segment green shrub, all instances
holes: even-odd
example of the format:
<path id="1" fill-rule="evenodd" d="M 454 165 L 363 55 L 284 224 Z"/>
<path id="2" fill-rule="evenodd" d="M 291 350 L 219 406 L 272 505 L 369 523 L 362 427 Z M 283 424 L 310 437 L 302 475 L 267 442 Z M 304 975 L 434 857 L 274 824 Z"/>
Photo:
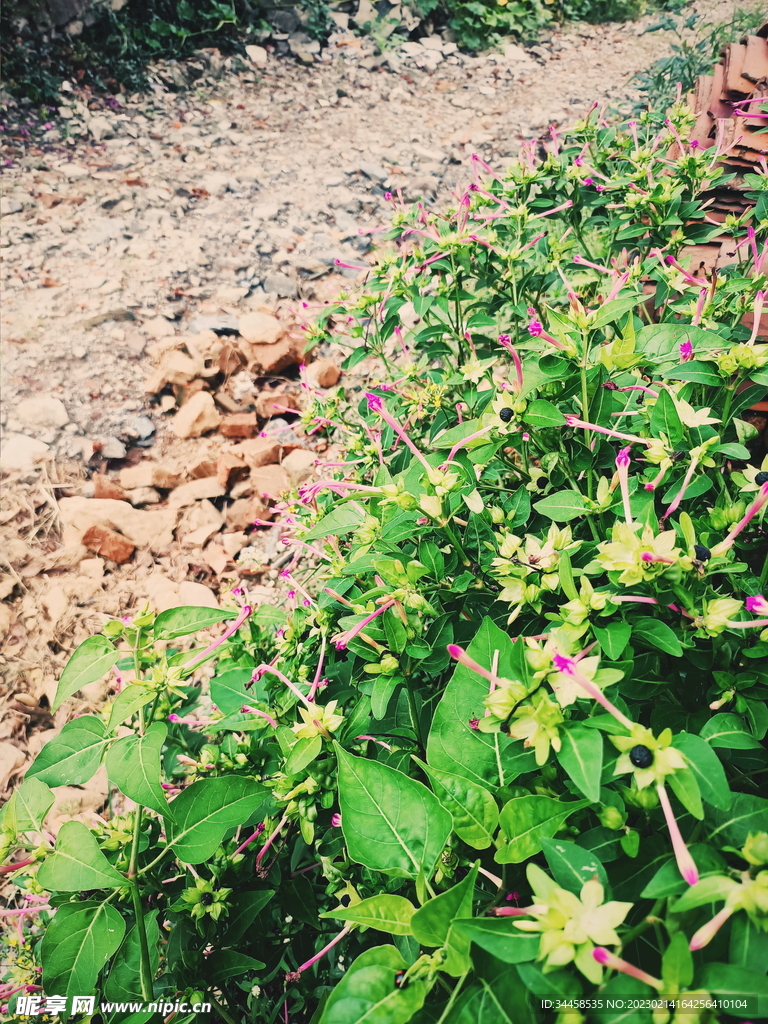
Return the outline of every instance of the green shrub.
<path id="1" fill-rule="evenodd" d="M 76 717 L 40 752 L 1 819 L 4 850 L 25 854 L 10 876 L 45 930 L 24 923 L 2 994 L 39 983 L 49 996 L 94 993 L 102 1000 L 211 1001 L 224 1021 L 413 1024 L 595 1022 L 739 1019 L 765 1017 L 768 994 L 768 801 L 765 796 L 768 671 L 768 562 L 763 524 L 768 500 L 768 466 L 750 459 L 753 430 L 739 415 L 768 389 L 768 354 L 741 320 L 750 309 L 759 316 L 767 282 L 768 180 L 762 171 L 747 177 L 758 207 L 738 262 L 705 282 L 678 261 L 682 247 L 724 229 L 707 223 L 702 191 L 726 181 L 712 156 L 684 143 L 691 115 L 677 106 L 669 122 L 683 153 L 673 161 L 661 119 L 647 116 L 620 129 L 589 117 L 542 162 L 533 147 L 501 178 L 475 160 L 475 178 L 446 215 L 397 206 L 390 240 L 362 298 L 333 307 L 312 334 L 350 345 L 347 369 L 376 354 L 383 368 L 366 393 L 315 395 L 302 420 L 344 449 L 285 503 L 286 597 L 278 606 L 248 607 L 246 594 L 234 589 L 221 610 L 186 608 L 113 620 L 75 651 L 59 682 L 56 706 L 114 667 L 123 688 L 101 714 Z M 138 809 L 95 828 L 71 821 L 53 838 L 39 829 L 58 785 L 86 783 L 103 759 L 110 780 Z"/>

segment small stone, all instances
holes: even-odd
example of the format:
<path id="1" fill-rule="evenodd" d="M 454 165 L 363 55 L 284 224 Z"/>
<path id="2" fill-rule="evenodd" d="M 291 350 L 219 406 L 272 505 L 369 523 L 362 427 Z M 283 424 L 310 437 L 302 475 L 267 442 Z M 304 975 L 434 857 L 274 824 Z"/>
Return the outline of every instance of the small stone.
<path id="1" fill-rule="evenodd" d="M 248 536 L 242 531 L 228 533 L 222 534 L 220 538 L 223 547 L 226 553 L 230 558 L 234 558 L 248 543 Z"/>
<path id="2" fill-rule="evenodd" d="M 0 215 L 6 216 L 22 212 L 24 207 L 21 201 L 14 197 L 9 196 L 5 196 L 0 199 Z"/>
<path id="3" fill-rule="evenodd" d="M 229 449 L 231 453 L 242 460 L 252 469 L 256 469 L 279 462 L 281 450 L 279 442 L 266 438 L 256 438 L 244 442 Z"/>
<path id="4" fill-rule="evenodd" d="M 155 427 L 151 419 L 147 416 L 136 416 L 125 426 L 125 434 L 131 437 L 137 438 L 140 443 L 146 441 L 155 434 Z"/>
<path id="5" fill-rule="evenodd" d="M 171 336 L 175 334 L 175 329 L 172 323 L 163 317 L 158 317 L 147 321 L 143 325 L 143 329 L 148 333 L 150 337 L 157 339 Z"/>
<path id="6" fill-rule="evenodd" d="M 173 531 L 178 515 L 178 509 L 165 509 L 153 511 L 144 511 L 133 508 L 129 503 L 110 499 L 90 499 L 80 496 L 59 498 L 58 506 L 62 521 L 66 527 L 71 527 L 80 534 L 93 525 L 105 526 L 117 530 L 138 547 L 150 547 L 154 553 L 166 552 L 173 539 Z"/>
<path id="7" fill-rule="evenodd" d="M 41 441 L 22 434 L 8 434 L 3 440 L 0 450 L 0 468 L 5 471 L 11 471 L 32 472 L 36 467 L 40 459 L 44 457 L 49 450 L 49 446 Z"/>
<path id="8" fill-rule="evenodd" d="M 125 458 L 127 451 L 126 446 L 118 438 L 110 437 L 102 444 L 100 452 L 101 456 L 109 460 L 119 460 Z"/>
<path id="9" fill-rule="evenodd" d="M 279 465 L 269 465 L 252 471 L 251 478 L 253 485 L 253 490 L 256 495 L 276 500 L 285 492 L 290 489 L 290 481 L 286 471 Z"/>
<path id="10" fill-rule="evenodd" d="M 146 460 L 134 466 L 123 469 L 120 473 L 120 485 L 127 490 L 133 490 L 139 488 L 160 488 L 169 490 L 179 485 L 180 475 L 152 461 Z"/>
<path id="11" fill-rule="evenodd" d="M 175 435 L 180 438 L 198 437 L 219 427 L 222 418 L 215 405 L 213 398 L 209 392 L 199 391 L 186 402 L 172 420 L 171 426 Z"/>
<path id="12" fill-rule="evenodd" d="M 291 278 L 284 274 L 278 273 L 269 273 L 264 279 L 262 283 L 265 292 L 269 294 L 277 294 L 278 297 L 293 297 L 296 293 L 296 284 Z"/>
<path id="13" fill-rule="evenodd" d="M 203 455 L 192 461 L 187 471 L 187 475 L 193 479 L 197 479 L 214 476 L 216 475 L 217 467 L 216 461 L 207 455 Z"/>
<path id="14" fill-rule="evenodd" d="M 246 464 L 242 459 L 230 452 L 223 452 L 219 457 L 217 464 L 217 469 L 216 478 L 223 488 L 228 491 L 231 486 L 248 475 L 248 468 Z"/>
<path id="15" fill-rule="evenodd" d="M 254 524 L 255 519 L 268 519 L 271 514 L 261 498 L 253 496 L 246 498 L 241 498 L 233 502 L 225 511 L 226 524 L 231 529 L 237 531 L 243 531 Z"/>
<path id="16" fill-rule="evenodd" d="M 282 416 L 290 408 L 297 408 L 298 396 L 286 394 L 281 388 L 261 392 L 256 399 L 256 410 L 259 416 L 264 419 Z"/>
<path id="17" fill-rule="evenodd" d="M 169 507 L 176 508 L 193 504 L 199 500 L 222 496 L 227 492 L 216 477 L 214 476 L 190 481 L 175 488 L 169 495 Z"/>
<path id="18" fill-rule="evenodd" d="M 304 449 L 296 449 L 283 458 L 281 465 L 288 476 L 292 485 L 297 486 L 314 476 L 317 459 L 317 453 Z"/>
<path id="19" fill-rule="evenodd" d="M 390 175 L 384 168 L 377 164 L 366 161 L 361 161 L 359 165 L 360 171 L 368 178 L 375 181 L 382 182 L 386 181 Z"/>
<path id="20" fill-rule="evenodd" d="M 126 562 L 132 557 L 136 545 L 120 534 L 102 525 L 93 525 L 86 530 L 81 539 L 82 544 L 89 550 L 119 564 Z"/>
<path id="21" fill-rule="evenodd" d="M 319 388 L 330 388 L 337 384 L 341 375 L 341 369 L 331 358 L 323 358 L 311 364 L 308 368 L 308 376 Z"/>
<path id="22" fill-rule="evenodd" d="M 183 581 L 179 587 L 179 602 L 181 606 L 220 608 L 219 603 L 213 591 L 204 585 L 193 581 Z"/>
<path id="23" fill-rule="evenodd" d="M 40 396 L 22 400 L 14 409 L 14 416 L 25 426 L 35 428 L 60 428 L 65 426 L 70 420 L 63 402 L 58 399 L 48 396 Z"/>
<path id="24" fill-rule="evenodd" d="M 154 487 L 141 487 L 131 490 L 128 494 L 128 498 L 130 502 L 134 507 L 151 504 L 157 504 L 163 500 L 160 494 Z"/>
<path id="25" fill-rule="evenodd" d="M 225 415 L 220 426 L 220 432 L 224 437 L 237 438 L 253 438 L 258 432 L 258 418 L 256 412 L 252 413 L 238 413 Z"/>
<path id="26" fill-rule="evenodd" d="M 83 559 L 79 565 L 79 573 L 93 579 L 102 579 L 104 570 L 104 560 L 98 557 L 87 559 Z"/>
<path id="27" fill-rule="evenodd" d="M 257 370 L 264 374 L 274 374 L 304 361 L 306 341 L 305 337 L 287 337 L 283 338 L 275 344 L 248 344 L 249 369 Z"/>
<path id="28" fill-rule="evenodd" d="M 246 54 L 251 62 L 258 67 L 262 67 L 266 65 L 267 61 L 267 52 L 265 48 L 257 45 L 246 45 L 245 50 Z"/>
<path id="29" fill-rule="evenodd" d="M 239 319 L 239 331 L 241 336 L 246 342 L 256 345 L 273 345 L 281 339 L 285 331 L 283 324 L 275 317 L 263 313 L 256 312 L 245 315 Z"/>
<path id="30" fill-rule="evenodd" d="M 107 498 L 124 501 L 129 499 L 127 493 L 120 484 L 103 474 L 95 473 L 92 478 L 92 482 L 94 486 L 93 493 L 93 497 L 98 499 L 103 498 Z"/>

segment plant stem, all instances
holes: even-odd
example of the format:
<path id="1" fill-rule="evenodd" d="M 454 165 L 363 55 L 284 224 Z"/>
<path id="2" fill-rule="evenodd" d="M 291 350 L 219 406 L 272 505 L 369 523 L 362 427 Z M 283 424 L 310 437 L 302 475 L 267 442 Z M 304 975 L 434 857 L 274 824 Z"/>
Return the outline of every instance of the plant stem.
<path id="1" fill-rule="evenodd" d="M 464 565 L 467 566 L 471 564 L 471 561 L 467 555 L 465 550 L 450 522 L 446 521 L 442 527 L 446 533 L 459 554 Z"/>
<path id="2" fill-rule="evenodd" d="M 448 1019 L 456 999 L 467 977 L 469 972 L 465 972 L 458 980 L 452 992 L 449 1000 L 440 1017 L 437 1022 L 437 1024 L 443 1024 Z"/>
<path id="3" fill-rule="evenodd" d="M 151 1002 L 153 997 L 152 970 L 140 891 L 137 879 L 137 867 L 143 809 L 139 804 L 135 813 L 130 861 L 128 875 L 131 885 L 131 892 L 140 947 L 140 981 L 142 993 L 142 997 L 145 1002 Z"/>
<path id="4" fill-rule="evenodd" d="M 227 1024 L 237 1024 L 236 1020 L 222 1006 L 208 993 L 208 999 L 210 1002 L 212 1007 Z"/>

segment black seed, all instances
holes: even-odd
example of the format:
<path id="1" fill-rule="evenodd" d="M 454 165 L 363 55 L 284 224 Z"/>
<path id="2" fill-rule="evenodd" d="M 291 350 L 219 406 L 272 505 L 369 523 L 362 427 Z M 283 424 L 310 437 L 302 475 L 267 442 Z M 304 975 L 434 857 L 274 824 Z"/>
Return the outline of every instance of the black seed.
<path id="1" fill-rule="evenodd" d="M 200 898 L 200 903 L 205 906 L 209 906 L 214 902 L 214 898 L 212 892 L 203 892 Z"/>
<path id="2" fill-rule="evenodd" d="M 755 483 L 758 485 L 762 485 L 768 481 L 768 472 L 762 471 L 757 473 L 755 479 Z"/>
<path id="3" fill-rule="evenodd" d="M 680 450 L 678 451 L 674 451 L 670 454 L 670 458 L 673 463 L 677 463 L 686 457 L 690 453 L 684 450 Z"/>
<path id="4" fill-rule="evenodd" d="M 536 486 L 540 489 L 544 489 L 548 485 L 549 481 L 546 476 L 542 476 L 537 478 L 536 482 Z"/>
<path id="5" fill-rule="evenodd" d="M 500 410 L 499 414 L 499 418 L 505 423 L 510 422 L 513 416 L 513 412 L 511 408 L 505 407 Z"/>
<path id="6" fill-rule="evenodd" d="M 700 561 L 706 561 L 710 559 L 711 555 L 710 549 L 705 546 L 697 543 L 694 547 L 695 557 Z"/>
<path id="7" fill-rule="evenodd" d="M 654 757 L 652 751 L 647 747 L 643 745 L 636 745 L 629 751 L 629 758 L 634 767 L 646 769 L 650 767 L 653 763 Z"/>

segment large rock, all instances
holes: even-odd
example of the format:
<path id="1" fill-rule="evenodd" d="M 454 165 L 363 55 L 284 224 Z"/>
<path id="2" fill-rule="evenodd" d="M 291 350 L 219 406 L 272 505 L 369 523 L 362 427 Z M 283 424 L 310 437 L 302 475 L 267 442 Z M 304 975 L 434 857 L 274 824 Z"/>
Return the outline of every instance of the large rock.
<path id="1" fill-rule="evenodd" d="M 247 342 L 251 344 L 275 344 L 285 334 L 285 327 L 277 318 L 260 312 L 254 312 L 240 317 L 238 322 L 240 335 Z"/>
<path id="2" fill-rule="evenodd" d="M 123 469 L 120 473 L 120 485 L 127 490 L 132 490 L 140 488 L 150 488 L 171 489 L 177 486 L 181 480 L 178 473 L 173 472 L 154 462 L 146 460 L 134 466 Z"/>
<path id="3" fill-rule="evenodd" d="M 195 479 L 175 488 L 169 495 L 169 506 L 178 508 L 191 505 L 200 500 L 223 496 L 227 492 L 215 475 L 210 477 Z"/>
<path id="4" fill-rule="evenodd" d="M 135 549 L 135 544 L 119 533 L 103 525 L 94 524 L 85 531 L 82 538 L 82 543 L 88 550 L 120 564 L 130 559 Z"/>
<path id="5" fill-rule="evenodd" d="M 16 418 L 27 427 L 40 429 L 53 428 L 61 428 L 70 421 L 64 405 L 60 400 L 49 396 L 40 396 L 21 400 L 13 411 Z"/>
<path id="6" fill-rule="evenodd" d="M 19 471 L 27 473 L 33 471 L 40 460 L 45 457 L 49 450 L 48 445 L 38 440 L 22 434 L 8 434 L 3 440 L 0 446 L 0 469 L 7 471 Z"/>
<path id="7" fill-rule="evenodd" d="M 190 398 L 174 417 L 171 426 L 175 435 L 180 438 L 198 437 L 210 431 L 217 429 L 221 422 L 222 418 L 215 405 L 214 400 L 209 392 L 199 391 Z"/>
<path id="8" fill-rule="evenodd" d="M 59 498 L 59 508 L 63 523 L 83 534 L 93 525 L 106 526 L 120 533 L 138 547 L 149 547 L 154 553 L 161 553 L 171 544 L 178 513 L 175 509 L 148 511 L 136 509 L 126 502 L 112 499 L 90 499 L 79 496 Z"/>
<path id="9" fill-rule="evenodd" d="M 245 441 L 228 449 L 228 451 L 253 469 L 277 463 L 280 459 L 281 445 L 277 441 L 264 437 Z"/>
<path id="10" fill-rule="evenodd" d="M 313 477 L 315 473 L 317 458 L 316 452 L 303 449 L 296 449 L 283 458 L 281 465 L 293 485 L 297 486 Z"/>

